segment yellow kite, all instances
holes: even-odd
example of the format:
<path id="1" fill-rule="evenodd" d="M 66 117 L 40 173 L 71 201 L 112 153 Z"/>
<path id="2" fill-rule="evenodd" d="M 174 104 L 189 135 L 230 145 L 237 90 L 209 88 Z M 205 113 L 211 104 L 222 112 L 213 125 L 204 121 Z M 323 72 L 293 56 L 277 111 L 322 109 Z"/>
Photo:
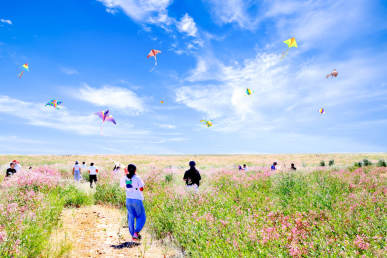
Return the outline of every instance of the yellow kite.
<path id="1" fill-rule="evenodd" d="M 288 45 L 288 49 L 282 53 L 282 55 L 281 59 L 283 59 L 288 53 L 289 49 L 293 47 L 298 48 L 297 42 L 296 41 L 294 37 L 293 37 L 289 39 L 282 42 Z"/>

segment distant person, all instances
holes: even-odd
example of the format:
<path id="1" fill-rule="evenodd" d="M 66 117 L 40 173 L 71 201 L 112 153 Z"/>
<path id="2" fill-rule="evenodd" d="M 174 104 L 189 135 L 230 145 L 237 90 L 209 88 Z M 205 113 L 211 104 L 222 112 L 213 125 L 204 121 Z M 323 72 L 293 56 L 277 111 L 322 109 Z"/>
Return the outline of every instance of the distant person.
<path id="1" fill-rule="evenodd" d="M 85 170 L 87 169 L 86 162 L 82 162 L 82 164 L 81 168 Z"/>
<path id="2" fill-rule="evenodd" d="M 296 170 L 296 168 L 294 164 L 295 163 L 291 163 L 291 170 Z"/>
<path id="3" fill-rule="evenodd" d="M 11 162 L 14 163 L 14 169 L 17 171 L 15 172 L 19 172 L 21 170 L 21 166 L 19 162 L 20 161 L 15 160 Z"/>
<path id="4" fill-rule="evenodd" d="M 32 171 L 32 166 L 30 166 L 29 169 L 29 171 Z"/>
<path id="5" fill-rule="evenodd" d="M 118 173 L 120 170 L 120 165 L 115 164 L 114 169 L 113 167 L 113 172 Z"/>
<path id="6" fill-rule="evenodd" d="M 239 171 L 243 170 L 242 166 L 240 165 L 239 164 L 238 169 Z"/>
<path id="7" fill-rule="evenodd" d="M 246 171 L 248 171 L 248 168 L 246 164 L 243 165 L 243 170 Z"/>
<path id="8" fill-rule="evenodd" d="M 185 172 L 183 179 L 186 183 L 187 188 L 192 188 L 195 190 L 197 190 L 200 185 L 201 176 L 200 175 L 199 171 L 195 168 L 196 164 L 194 161 L 190 161 L 189 163 L 190 169 Z"/>
<path id="9" fill-rule="evenodd" d="M 75 164 L 73 168 L 73 174 L 75 181 L 79 182 L 80 181 L 81 169 L 80 164 L 79 166 L 78 161 L 75 161 Z"/>
<path id="10" fill-rule="evenodd" d="M 96 186 L 97 180 L 97 176 L 98 170 L 94 165 L 94 163 L 91 163 L 89 168 L 88 170 L 89 174 L 90 188 L 93 188 L 92 184 L 94 180 Z"/>
<path id="11" fill-rule="evenodd" d="M 271 170 L 276 170 L 277 162 L 274 162 L 271 167 Z"/>
<path id="12" fill-rule="evenodd" d="M 120 186 L 125 189 L 126 193 L 126 204 L 128 215 L 127 215 L 129 231 L 134 241 L 141 239 L 140 233 L 146 222 L 146 218 L 145 209 L 143 203 L 144 198 L 143 194 L 144 184 L 141 178 L 136 175 L 136 166 L 130 163 L 127 168 L 128 173 L 120 179 Z"/>
<path id="13" fill-rule="evenodd" d="M 13 162 L 11 164 L 10 162 L 10 166 L 11 167 L 7 168 L 6 173 L 6 177 L 8 177 L 16 173 L 15 165 Z"/>

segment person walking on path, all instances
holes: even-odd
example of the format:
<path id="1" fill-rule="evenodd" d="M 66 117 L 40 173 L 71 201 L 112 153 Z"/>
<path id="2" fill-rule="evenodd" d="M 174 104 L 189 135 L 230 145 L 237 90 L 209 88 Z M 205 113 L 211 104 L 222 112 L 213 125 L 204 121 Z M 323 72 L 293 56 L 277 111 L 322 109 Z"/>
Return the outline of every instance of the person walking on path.
<path id="1" fill-rule="evenodd" d="M 295 164 L 293 163 L 291 163 L 291 170 L 296 170 Z"/>
<path id="2" fill-rule="evenodd" d="M 128 173 L 120 179 L 120 186 L 125 189 L 126 193 L 126 204 L 128 215 L 127 215 L 129 231 L 134 241 L 141 239 L 140 233 L 146 222 L 146 218 L 145 209 L 143 203 L 144 197 L 143 195 L 144 183 L 140 177 L 136 175 L 136 166 L 130 163 L 127 168 Z"/>
<path id="3" fill-rule="evenodd" d="M 90 188 L 93 188 L 92 184 L 94 180 L 96 186 L 97 180 L 97 176 L 98 170 L 94 165 L 94 163 L 91 163 L 88 171 L 89 172 Z"/>
<path id="4" fill-rule="evenodd" d="M 10 167 L 8 169 L 7 167 L 6 173 L 6 177 L 8 177 L 16 173 L 15 165 L 14 163 L 10 163 Z"/>
<path id="5" fill-rule="evenodd" d="M 183 179 L 186 183 L 187 188 L 189 189 L 193 188 L 191 189 L 197 190 L 200 185 L 200 183 L 201 177 L 199 172 L 195 167 L 196 165 L 195 161 L 190 161 L 189 163 L 190 169 L 185 172 Z"/>
<path id="6" fill-rule="evenodd" d="M 272 166 L 271 167 L 272 172 L 274 170 L 276 170 L 277 162 L 274 162 Z"/>
<path id="7" fill-rule="evenodd" d="M 81 171 L 81 167 L 79 166 L 78 161 L 76 161 L 74 166 L 73 169 L 73 174 L 75 181 L 79 182 L 80 180 Z"/>

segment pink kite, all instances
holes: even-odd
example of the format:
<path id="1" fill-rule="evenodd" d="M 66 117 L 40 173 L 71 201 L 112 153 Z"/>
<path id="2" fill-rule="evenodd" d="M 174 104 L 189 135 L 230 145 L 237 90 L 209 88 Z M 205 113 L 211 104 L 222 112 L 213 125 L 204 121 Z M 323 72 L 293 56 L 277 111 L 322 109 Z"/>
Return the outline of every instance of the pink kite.
<path id="1" fill-rule="evenodd" d="M 157 66 L 157 57 L 156 55 L 161 53 L 161 51 L 159 50 L 152 49 L 147 56 L 147 58 L 152 57 L 156 58 L 155 59 L 155 66 Z"/>
<path id="2" fill-rule="evenodd" d="M 109 116 L 109 110 L 105 110 L 107 111 L 101 111 L 94 114 L 98 115 L 102 120 L 102 123 L 106 121 L 109 121 L 116 125 L 116 121 L 114 119 L 110 114 Z"/>

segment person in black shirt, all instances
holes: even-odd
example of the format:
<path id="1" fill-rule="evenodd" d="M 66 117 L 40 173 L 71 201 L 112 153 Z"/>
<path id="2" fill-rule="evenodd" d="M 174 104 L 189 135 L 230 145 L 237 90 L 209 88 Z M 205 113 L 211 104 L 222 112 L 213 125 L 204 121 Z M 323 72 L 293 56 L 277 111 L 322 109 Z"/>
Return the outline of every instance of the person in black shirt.
<path id="1" fill-rule="evenodd" d="M 6 171 L 6 177 L 8 177 L 16 173 L 15 165 L 14 163 L 10 163 L 10 169 L 9 167 Z"/>
<path id="2" fill-rule="evenodd" d="M 196 189 L 199 187 L 201 178 L 199 171 L 195 168 L 196 164 L 194 161 L 190 161 L 189 163 L 190 169 L 185 172 L 183 179 L 186 183 L 187 187 Z"/>

